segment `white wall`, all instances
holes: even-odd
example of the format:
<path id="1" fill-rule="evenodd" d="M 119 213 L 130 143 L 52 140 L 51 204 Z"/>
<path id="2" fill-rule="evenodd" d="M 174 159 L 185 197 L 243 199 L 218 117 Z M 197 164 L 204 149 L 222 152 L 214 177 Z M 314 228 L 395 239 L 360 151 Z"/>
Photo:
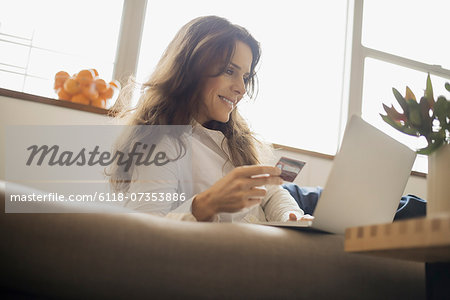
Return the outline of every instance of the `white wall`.
<path id="1" fill-rule="evenodd" d="M 87 112 L 51 105 L 29 101 L 0 96 L 0 179 L 5 180 L 5 130 L 7 125 L 99 125 L 108 123 L 110 118 L 104 115 Z"/>
<path id="2" fill-rule="evenodd" d="M 107 116 L 50 105 L 0 96 L 0 126 L 1 130 L 0 135 L 0 179 L 5 179 L 4 168 L 5 156 L 5 150 L 4 132 L 6 125 L 92 125 L 113 124 L 112 119 Z M 294 152 L 286 150 L 276 150 L 276 158 L 283 156 L 289 157 L 307 162 L 302 171 L 294 182 L 302 186 L 324 186 L 332 165 L 332 160 Z M 413 194 L 426 199 L 426 179 L 421 177 L 411 176 L 405 189 L 404 194 Z"/>

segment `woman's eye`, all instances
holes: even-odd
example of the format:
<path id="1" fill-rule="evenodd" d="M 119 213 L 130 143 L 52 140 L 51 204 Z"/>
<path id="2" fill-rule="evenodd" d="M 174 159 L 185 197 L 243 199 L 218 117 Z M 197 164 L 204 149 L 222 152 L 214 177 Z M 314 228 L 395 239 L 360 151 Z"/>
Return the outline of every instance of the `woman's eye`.
<path id="1" fill-rule="evenodd" d="M 231 75 L 233 75 L 233 70 L 231 69 L 227 69 L 226 72 L 226 74 Z"/>

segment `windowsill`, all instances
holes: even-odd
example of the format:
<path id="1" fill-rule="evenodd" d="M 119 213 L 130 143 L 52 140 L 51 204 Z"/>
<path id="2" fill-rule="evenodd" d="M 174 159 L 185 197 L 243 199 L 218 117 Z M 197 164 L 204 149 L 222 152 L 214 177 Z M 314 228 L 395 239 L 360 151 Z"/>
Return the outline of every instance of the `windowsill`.
<path id="1" fill-rule="evenodd" d="M 0 88 L 0 96 L 3 96 L 17 99 L 30 101 L 63 107 L 97 114 L 108 115 L 113 116 L 114 112 L 106 109 L 80 104 L 40 96 L 16 91 Z M 328 160 L 333 160 L 335 156 L 317 152 L 296 148 L 278 144 L 273 144 L 274 148 L 284 150 L 290 151 L 311 156 Z M 426 178 L 426 173 L 412 171 L 410 175 L 414 176 Z"/>
<path id="2" fill-rule="evenodd" d="M 112 112 L 109 110 L 92 106 L 75 103 L 67 101 L 60 100 L 26 93 L 0 88 L 0 96 L 3 96 L 23 100 L 35 102 L 52 105 L 83 111 L 97 114 L 108 115 L 112 115 Z"/>

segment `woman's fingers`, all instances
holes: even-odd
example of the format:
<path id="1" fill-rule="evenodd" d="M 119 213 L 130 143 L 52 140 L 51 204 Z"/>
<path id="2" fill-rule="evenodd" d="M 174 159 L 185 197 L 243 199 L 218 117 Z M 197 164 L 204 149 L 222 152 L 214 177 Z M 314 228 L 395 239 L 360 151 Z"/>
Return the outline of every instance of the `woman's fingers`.
<path id="1" fill-rule="evenodd" d="M 249 207 L 260 203 L 261 202 L 261 198 L 254 198 L 256 199 L 251 198 L 249 200 L 248 198 L 248 203 L 247 207 Z"/>
<path id="2" fill-rule="evenodd" d="M 224 204 L 221 208 L 221 212 L 226 212 L 230 213 L 237 212 L 247 207 L 249 207 L 260 203 L 261 202 L 261 198 L 247 198 L 240 201 L 229 202 Z"/>
<path id="3" fill-rule="evenodd" d="M 284 181 L 278 176 L 281 174 L 281 170 L 277 167 L 265 166 L 243 166 L 235 169 L 235 179 L 239 178 L 243 178 L 247 188 L 251 188 L 256 186 L 271 185 L 281 185 Z"/>
<path id="4" fill-rule="evenodd" d="M 251 166 L 244 166 L 238 167 L 220 180 L 207 190 L 201 193 L 196 197 L 197 202 L 201 202 L 207 207 L 206 211 L 213 211 L 214 214 L 222 212 L 235 212 L 247 207 L 254 205 L 260 202 L 262 198 L 267 194 L 265 188 L 257 188 L 265 185 L 278 184 L 282 184 L 282 180 L 279 176 L 281 172 L 280 168 L 268 166 L 253 165 Z M 198 207 L 202 207 L 200 204 Z"/>
<path id="5" fill-rule="evenodd" d="M 314 217 L 308 214 L 304 215 L 299 218 L 297 218 L 297 217 L 294 213 L 290 213 L 289 216 L 289 221 L 310 221 L 314 220 Z"/>
<path id="6" fill-rule="evenodd" d="M 247 191 L 241 193 L 232 199 L 230 199 L 222 204 L 222 209 L 227 212 L 235 212 L 247 207 L 252 206 L 256 204 L 261 202 L 261 199 L 266 195 L 266 189 L 257 187 L 254 187 Z"/>
<path id="7" fill-rule="evenodd" d="M 289 221 L 297 221 L 297 217 L 294 213 L 290 213 L 289 216 Z"/>
<path id="8" fill-rule="evenodd" d="M 259 187 L 252 187 L 245 196 L 248 200 L 248 198 L 257 197 L 264 197 L 266 195 L 267 191 L 265 188 Z"/>
<path id="9" fill-rule="evenodd" d="M 279 168 L 270 166 L 250 165 L 252 166 L 245 166 L 237 167 L 235 170 L 235 174 L 240 177 L 248 177 L 266 174 L 273 176 L 278 176 L 281 174 L 281 170 Z"/>
<path id="10" fill-rule="evenodd" d="M 276 176 L 266 176 L 262 177 L 259 177 L 246 179 L 246 181 L 249 187 L 259 186 L 268 185 L 279 185 L 283 184 L 283 180 L 280 177 Z"/>

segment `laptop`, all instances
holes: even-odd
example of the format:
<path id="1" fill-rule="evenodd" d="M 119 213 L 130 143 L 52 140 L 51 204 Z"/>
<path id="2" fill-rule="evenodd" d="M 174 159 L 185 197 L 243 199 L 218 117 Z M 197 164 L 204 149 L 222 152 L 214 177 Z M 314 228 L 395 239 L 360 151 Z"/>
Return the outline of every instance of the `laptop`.
<path id="1" fill-rule="evenodd" d="M 315 208 L 313 221 L 265 222 L 258 224 L 288 227 L 308 227 L 331 233 L 343 234 L 346 228 L 351 227 L 392 222 L 401 197 L 408 180 L 416 156 L 415 152 L 403 144 L 395 140 L 366 122 L 354 114 L 347 124 L 341 147 L 334 160 L 332 168 L 323 191 Z"/>

